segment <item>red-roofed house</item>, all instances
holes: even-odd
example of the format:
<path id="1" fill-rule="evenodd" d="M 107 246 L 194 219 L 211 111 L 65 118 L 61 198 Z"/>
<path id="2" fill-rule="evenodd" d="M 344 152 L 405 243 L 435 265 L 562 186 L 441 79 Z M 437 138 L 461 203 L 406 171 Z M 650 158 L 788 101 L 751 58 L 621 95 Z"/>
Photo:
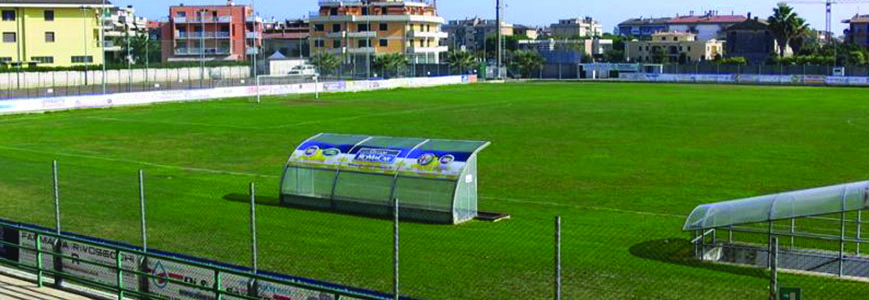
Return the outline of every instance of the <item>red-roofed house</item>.
<path id="1" fill-rule="evenodd" d="M 720 15 L 715 11 L 710 11 L 703 15 L 696 15 L 680 16 L 670 19 L 667 23 L 669 32 L 688 32 L 696 34 L 698 40 L 709 40 L 716 39 L 722 40 L 727 39 L 724 30 L 728 27 L 745 21 L 749 18 L 743 15 Z"/>

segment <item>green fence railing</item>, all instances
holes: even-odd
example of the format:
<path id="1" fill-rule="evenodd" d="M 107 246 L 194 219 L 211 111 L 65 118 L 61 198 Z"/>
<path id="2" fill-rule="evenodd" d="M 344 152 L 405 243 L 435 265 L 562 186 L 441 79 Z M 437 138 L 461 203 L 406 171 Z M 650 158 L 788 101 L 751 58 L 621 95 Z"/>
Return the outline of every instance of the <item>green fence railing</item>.
<path id="1" fill-rule="evenodd" d="M 46 276 L 53 276 L 55 283 L 67 281 L 100 291 L 116 295 L 120 299 L 130 296 L 142 299 L 163 299 L 170 300 L 175 298 L 156 293 L 148 288 L 147 282 L 158 281 L 164 286 L 170 284 L 198 291 L 197 295 L 208 295 L 218 300 L 227 298 L 256 300 L 264 298 L 260 295 L 260 285 L 282 285 L 311 292 L 331 295 L 333 299 L 393 299 L 388 295 L 378 295 L 334 287 L 278 278 L 248 271 L 189 260 L 91 240 L 85 238 L 47 231 L 0 220 L 0 232 L 11 231 L 20 237 L 23 233 L 32 238 L 34 243 L 28 243 L 23 239 L 17 243 L 2 239 L 0 233 L 0 248 L 17 252 L 17 261 L 0 255 L 0 264 L 36 275 L 36 284 L 42 288 L 46 280 Z M 148 261 L 153 262 L 169 263 L 188 268 L 197 268 L 212 273 L 211 284 L 204 281 L 197 282 L 188 278 L 176 278 L 154 272 Z M 111 263 L 83 258 L 79 255 L 63 253 L 61 243 L 73 243 L 98 249 L 113 259 Z M 76 264 L 109 270 L 114 273 L 114 283 L 106 283 L 104 278 L 74 274 L 64 268 L 64 260 Z M 248 291 L 225 286 L 227 276 L 246 279 Z M 125 285 L 125 276 L 135 276 L 140 285 L 135 288 Z M 133 268 L 125 267 L 124 258 L 137 257 Z M 46 265 L 43 261 L 46 256 L 51 257 L 52 265 Z M 28 262 L 26 257 L 35 255 L 35 261 Z"/>

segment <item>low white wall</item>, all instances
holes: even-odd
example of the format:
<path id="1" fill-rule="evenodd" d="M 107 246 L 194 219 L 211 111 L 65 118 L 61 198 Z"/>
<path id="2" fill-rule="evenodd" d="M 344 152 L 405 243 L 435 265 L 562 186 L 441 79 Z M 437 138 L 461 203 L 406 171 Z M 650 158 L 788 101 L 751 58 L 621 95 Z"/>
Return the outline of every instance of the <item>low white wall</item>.
<path id="1" fill-rule="evenodd" d="M 211 67 L 205 68 L 204 72 L 200 72 L 200 67 L 165 69 L 106 70 L 106 84 L 154 82 L 171 82 L 199 80 L 201 76 L 204 80 L 235 79 L 250 77 L 250 68 L 246 66 L 228 66 L 224 67 Z M 75 87 L 85 85 L 86 80 L 88 85 L 102 85 L 103 74 L 102 70 L 86 71 L 73 71 L 0 73 L 0 89 L 46 88 L 59 87 Z"/>
<path id="2" fill-rule="evenodd" d="M 623 80 L 632 81 L 657 82 L 682 82 L 689 83 L 693 82 L 702 83 L 730 83 L 753 84 L 794 85 L 819 86 L 827 85 L 830 86 L 869 86 L 869 77 L 850 77 L 802 75 L 764 75 L 742 74 L 723 74 L 719 75 L 711 74 L 661 74 L 639 73 L 623 73 L 618 77 Z"/>
<path id="3" fill-rule="evenodd" d="M 366 81 L 344 81 L 279 85 L 231 87 L 207 89 L 183 90 L 170 90 L 147 92 L 125 93 L 102 95 L 74 96 L 0 101 L 0 114 L 6 114 L 89 108 L 103 108 L 119 106 L 148 104 L 152 103 L 190 101 L 238 97 L 249 97 L 256 96 L 258 91 L 262 95 L 308 94 L 317 91 L 325 93 L 336 92 L 353 92 L 408 87 L 423 87 L 444 85 L 473 83 L 477 81 L 476 75 L 413 78 Z"/>

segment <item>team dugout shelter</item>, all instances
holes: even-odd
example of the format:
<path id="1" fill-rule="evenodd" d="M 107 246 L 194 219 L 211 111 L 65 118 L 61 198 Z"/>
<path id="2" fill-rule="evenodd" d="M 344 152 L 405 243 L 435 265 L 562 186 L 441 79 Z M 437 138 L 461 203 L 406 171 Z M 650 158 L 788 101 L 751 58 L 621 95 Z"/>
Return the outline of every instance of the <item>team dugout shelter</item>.
<path id="1" fill-rule="evenodd" d="M 394 199 L 398 199 L 400 217 L 425 222 L 456 224 L 474 219 L 478 214 L 477 177 L 477 154 L 491 144 L 489 142 L 359 135 L 320 133 L 302 142 L 288 158 L 281 181 L 280 202 L 285 205 L 377 216 L 390 216 L 394 211 Z"/>

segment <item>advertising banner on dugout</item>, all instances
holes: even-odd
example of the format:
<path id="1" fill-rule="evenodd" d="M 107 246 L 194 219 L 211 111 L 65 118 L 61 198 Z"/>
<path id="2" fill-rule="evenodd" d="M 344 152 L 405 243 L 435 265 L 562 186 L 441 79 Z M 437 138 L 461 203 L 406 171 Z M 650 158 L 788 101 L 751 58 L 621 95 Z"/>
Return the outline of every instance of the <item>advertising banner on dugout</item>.
<path id="1" fill-rule="evenodd" d="M 303 143 L 294 151 L 289 160 L 288 165 L 300 167 L 331 169 L 388 175 L 394 175 L 399 174 L 404 176 L 448 179 L 453 180 L 457 179 L 474 152 L 427 149 L 425 145 L 429 142 L 422 142 L 414 147 L 382 147 L 351 144 L 332 144 L 315 139 Z M 486 144 L 481 143 L 482 148 Z"/>

